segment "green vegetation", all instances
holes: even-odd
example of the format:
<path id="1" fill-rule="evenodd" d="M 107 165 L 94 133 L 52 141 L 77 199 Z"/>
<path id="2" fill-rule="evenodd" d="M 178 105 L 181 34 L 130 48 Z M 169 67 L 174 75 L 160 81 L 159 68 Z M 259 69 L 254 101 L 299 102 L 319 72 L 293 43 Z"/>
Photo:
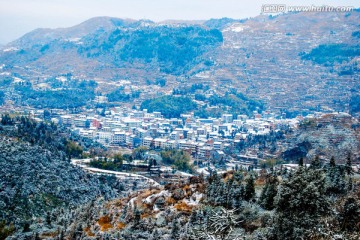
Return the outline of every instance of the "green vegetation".
<path id="1" fill-rule="evenodd" d="M 360 38 L 360 31 L 356 31 L 352 33 L 352 36 L 358 38 Z"/>
<path id="2" fill-rule="evenodd" d="M 251 116 L 255 110 L 261 112 L 264 108 L 264 104 L 260 101 L 251 99 L 243 94 L 242 93 L 238 93 L 235 91 L 226 93 L 224 96 L 214 95 L 210 96 L 207 100 L 210 106 L 217 106 L 220 108 L 212 108 L 208 109 L 204 107 L 195 112 L 195 116 L 198 116 L 202 118 L 213 117 L 220 117 L 222 113 L 227 112 L 231 112 L 235 116 L 241 114 L 245 114 Z M 199 96 L 196 97 L 199 99 Z"/>
<path id="3" fill-rule="evenodd" d="M 82 157 L 84 150 L 89 150 L 93 155 L 104 149 L 101 145 L 87 138 L 84 138 L 77 135 L 73 135 L 67 130 L 58 126 L 52 122 L 37 122 L 27 117 L 22 116 L 20 117 L 18 116 L 12 117 L 8 114 L 3 114 L 2 116 L 1 125 L 16 125 L 16 131 L 9 131 L 9 135 L 13 137 L 19 138 L 30 143 L 34 145 L 35 144 L 46 148 L 52 151 L 61 151 L 65 152 L 68 158 L 75 158 Z"/>
<path id="4" fill-rule="evenodd" d="M 96 97 L 94 92 L 97 84 L 93 81 L 71 81 L 72 84 L 65 86 L 55 84 L 61 84 L 61 82 L 56 80 L 51 80 L 50 85 L 54 84 L 56 86 L 61 87 L 60 89 L 50 90 L 35 90 L 30 86 L 16 86 L 15 89 L 21 96 L 22 103 L 32 106 L 40 108 L 58 108 L 62 109 L 71 108 L 75 108 L 87 105 L 87 104 Z"/>
<path id="5" fill-rule="evenodd" d="M 359 113 L 360 111 L 360 95 L 353 95 L 350 100 L 349 106 L 350 110 L 350 114 L 352 114 Z"/>
<path id="6" fill-rule="evenodd" d="M 89 39 L 85 41 L 84 46 L 80 47 L 79 52 L 89 57 L 95 57 L 108 54 L 113 60 L 115 64 L 122 64 L 125 62 L 131 63 L 138 61 L 149 63 L 156 61 L 160 68 L 160 71 L 177 75 L 185 73 L 192 69 L 194 66 L 207 60 L 201 57 L 204 53 L 220 45 L 223 40 L 222 33 L 218 30 L 208 30 L 199 26 L 181 27 L 156 26 L 156 27 L 143 28 L 130 31 L 125 31 L 118 29 L 112 32 L 106 40 L 100 39 Z"/>
<path id="7" fill-rule="evenodd" d="M 176 150 L 173 149 L 169 150 L 164 150 L 160 152 L 164 165 L 165 164 L 174 166 L 177 170 L 191 173 L 194 171 L 193 167 L 194 166 L 190 164 L 190 155 L 186 152 L 182 150 Z"/>
<path id="8" fill-rule="evenodd" d="M 76 142 L 72 141 L 68 141 L 65 146 L 65 151 L 67 154 L 69 158 L 73 157 L 77 158 L 82 156 L 83 151 L 82 147 L 79 146 Z"/>
<path id="9" fill-rule="evenodd" d="M 275 198 L 277 194 L 278 182 L 277 178 L 273 176 L 269 176 L 266 180 L 266 183 L 262 191 L 259 201 L 260 206 L 267 210 L 271 210 L 275 208 Z"/>
<path id="10" fill-rule="evenodd" d="M 243 230 L 243 236 L 239 230 L 233 237 L 247 236 L 256 237 L 256 239 L 328 239 L 324 236 L 343 235 L 345 239 L 358 239 L 359 224 L 355 224 L 360 221 L 360 190 L 359 182 L 353 184 L 353 173 L 351 169 L 351 159 L 349 154 L 345 166 L 337 165 L 333 157 L 328 165 L 321 165 L 318 157 L 313 160 L 310 168 L 301 165 L 296 171 L 280 170 L 272 170 L 270 174 L 265 171 L 257 173 L 250 171 L 242 170 L 232 171 L 219 175 L 215 172 L 211 172 L 206 189 L 206 198 L 202 209 L 221 207 L 234 212 L 239 222 L 236 228 Z M 189 220 L 196 224 L 191 218 L 196 219 L 201 211 L 197 211 Z M 255 189 L 262 189 L 260 197 L 256 196 Z M 261 226 L 256 224 L 261 221 Z"/>
<path id="11" fill-rule="evenodd" d="M 144 154 L 149 150 L 147 147 L 141 146 L 139 147 L 134 149 L 132 153 L 132 157 L 135 159 L 142 159 L 144 158 Z"/>
<path id="12" fill-rule="evenodd" d="M 99 158 L 98 160 L 93 159 L 90 163 L 89 165 L 92 167 L 97 168 L 114 171 L 120 171 L 124 170 L 122 169 L 124 158 L 121 154 L 115 154 L 112 159 L 103 158 Z"/>
<path id="13" fill-rule="evenodd" d="M 4 101 L 4 99 L 5 95 L 3 91 L 0 91 L 0 105 L 3 105 Z"/>
<path id="14" fill-rule="evenodd" d="M 0 222 L 0 239 L 5 239 L 12 234 L 15 230 L 15 226 L 13 224 L 7 225 L 6 226 L 6 222 L 3 220 L 1 221 Z"/>
<path id="15" fill-rule="evenodd" d="M 38 232 L 29 224 L 42 222 L 49 226 L 56 224 L 54 216 L 61 214 L 65 215 L 69 205 L 73 208 L 92 201 L 101 196 L 107 199 L 117 196 L 120 183 L 108 180 L 94 175 L 88 174 L 81 169 L 72 165 L 69 161 L 68 156 L 80 156 L 82 149 L 74 141 L 69 131 L 50 123 L 38 122 L 22 116 L 14 116 L 4 115 L 2 119 L 6 119 L 6 127 L 0 126 L 0 160 L 0 176 L 2 185 L 0 199 L 0 239 L 7 239 L 6 237 L 13 233 L 14 227 L 9 223 L 13 222 L 16 230 L 16 234 L 33 231 Z M 14 235 L 11 239 L 21 239 L 21 237 Z M 33 237 L 30 232 L 28 238 L 39 239 Z M 41 221 L 34 220 L 35 217 Z"/>
<path id="16" fill-rule="evenodd" d="M 243 94 L 234 92 L 235 93 L 228 93 L 224 95 L 226 96 L 221 97 L 217 95 L 214 95 L 209 98 L 209 102 L 211 106 L 214 106 L 219 104 L 230 107 L 230 112 L 234 115 L 243 114 L 252 115 L 252 111 L 259 110 L 260 112 L 264 109 L 264 105 L 262 102 L 255 100 L 249 98 Z"/>
<path id="17" fill-rule="evenodd" d="M 184 95 L 193 94 L 197 91 L 195 90 L 201 90 L 206 91 L 210 89 L 211 88 L 207 85 L 204 85 L 201 83 L 197 84 L 193 84 L 189 87 L 183 87 L 179 89 L 174 88 L 173 91 L 173 95 Z"/>
<path id="18" fill-rule="evenodd" d="M 8 76 L 0 76 L 0 87 L 8 87 L 12 84 L 13 80 L 13 78 Z"/>
<path id="19" fill-rule="evenodd" d="M 347 62 L 355 57 L 360 56 L 360 45 L 354 45 L 354 46 L 343 44 L 329 44 L 325 45 L 320 45 L 316 48 L 312 49 L 310 53 L 303 55 L 301 58 L 305 60 L 310 60 L 318 64 L 329 64 L 331 65 L 337 62 L 338 63 L 345 61 Z"/>
<path id="20" fill-rule="evenodd" d="M 109 102 L 127 102 L 131 101 L 136 98 L 138 98 L 140 97 L 140 93 L 139 91 L 135 91 L 130 94 L 126 94 L 124 91 L 124 87 L 121 87 L 106 95 L 108 98 Z"/>
<path id="21" fill-rule="evenodd" d="M 163 96 L 158 98 L 146 100 L 141 104 L 141 109 L 146 109 L 150 112 L 158 111 L 161 112 L 164 117 L 169 118 L 180 117 L 181 114 L 195 110 L 197 107 L 196 103 L 192 101 L 189 97 L 183 97 L 167 96 Z"/>
<path id="22" fill-rule="evenodd" d="M 224 17 L 226 18 L 216 19 L 212 19 L 208 20 L 203 24 L 205 25 L 209 27 L 209 28 L 222 29 L 227 26 L 233 23 L 238 22 L 242 22 L 245 20 L 237 20 Z"/>
<path id="23" fill-rule="evenodd" d="M 300 168 L 295 174 L 281 184 L 280 187 L 279 193 L 276 198 L 275 208 L 276 214 L 273 235 L 275 235 L 275 239 L 298 239 L 302 236 L 308 239 L 313 230 L 320 227 L 321 217 L 327 215 L 329 212 L 329 202 L 325 193 L 326 189 L 325 184 L 325 178 L 321 172 L 312 170 L 307 170 Z"/>
<path id="24" fill-rule="evenodd" d="M 8 113 L 4 114 L 2 114 L 1 117 L 1 124 L 4 125 L 13 125 L 14 123 L 14 121 Z"/>
<path id="25" fill-rule="evenodd" d="M 220 117 L 223 112 L 231 112 L 235 116 L 241 114 L 252 115 L 255 110 L 261 112 L 264 108 L 264 104 L 259 101 L 251 99 L 240 93 L 232 92 L 234 93 L 226 93 L 225 96 L 213 95 L 206 99 L 205 95 L 199 94 L 195 94 L 195 100 L 202 101 L 207 101 L 210 106 L 219 106 L 216 108 L 208 108 L 205 106 L 198 108 L 196 103 L 188 97 L 165 96 L 144 101 L 141 105 L 141 109 L 148 109 L 149 112 L 160 111 L 166 118 L 179 117 L 183 113 L 194 111 L 195 115 L 202 118 L 213 117 Z M 177 89 L 173 89 L 173 94 L 185 95 L 190 93 L 194 93 L 197 89 L 204 89 L 205 87 L 200 84 L 195 84 L 190 88 L 186 88 L 181 90 Z"/>

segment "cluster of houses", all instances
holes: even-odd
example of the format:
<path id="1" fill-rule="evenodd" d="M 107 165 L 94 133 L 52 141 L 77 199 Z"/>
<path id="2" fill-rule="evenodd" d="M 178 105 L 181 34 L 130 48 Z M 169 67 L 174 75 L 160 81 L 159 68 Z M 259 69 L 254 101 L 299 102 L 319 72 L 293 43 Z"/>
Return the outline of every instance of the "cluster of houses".
<path id="1" fill-rule="evenodd" d="M 186 151 L 193 156 L 199 159 L 207 159 L 211 158 L 219 160 L 225 159 L 226 155 L 223 149 L 235 147 L 240 141 L 245 141 L 249 135 L 265 135 L 270 133 L 270 131 L 276 131 L 283 125 L 287 125 L 291 127 L 296 127 L 298 123 L 298 119 L 276 119 L 272 116 L 264 118 L 263 115 L 255 114 L 255 117 L 250 119 L 245 115 L 239 115 L 235 117 L 231 114 L 223 114 L 221 118 L 212 118 L 202 119 L 194 117 L 193 114 L 183 114 L 178 118 L 165 119 L 160 112 L 148 113 L 146 109 L 142 110 L 143 111 L 120 107 L 116 107 L 100 115 L 95 112 L 78 114 L 64 114 L 52 120 L 67 126 L 80 135 L 86 137 L 90 138 L 106 146 L 120 146 L 130 148 L 134 148 L 142 146 L 152 149 L 181 149 Z"/>

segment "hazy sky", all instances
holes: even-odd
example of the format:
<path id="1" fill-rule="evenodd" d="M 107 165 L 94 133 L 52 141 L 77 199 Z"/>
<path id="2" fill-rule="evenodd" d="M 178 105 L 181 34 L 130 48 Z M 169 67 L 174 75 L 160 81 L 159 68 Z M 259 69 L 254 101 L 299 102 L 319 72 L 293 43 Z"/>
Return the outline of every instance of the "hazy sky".
<path id="1" fill-rule="evenodd" d="M 262 3 L 273 3 L 293 5 L 312 5 L 349 6 L 360 7 L 360 0 L 305 0 L 301 1 L 291 0 L 209 0 L 103 0 L 0 0 L 0 44 L 4 44 L 16 39 L 26 33 L 37 28 L 48 28 L 67 27 L 75 25 L 92 17 L 101 16 L 108 16 L 124 18 L 143 19 L 149 19 L 154 21 L 158 21 L 170 19 L 179 19 L 186 20 L 228 17 L 240 19 L 260 15 Z"/>

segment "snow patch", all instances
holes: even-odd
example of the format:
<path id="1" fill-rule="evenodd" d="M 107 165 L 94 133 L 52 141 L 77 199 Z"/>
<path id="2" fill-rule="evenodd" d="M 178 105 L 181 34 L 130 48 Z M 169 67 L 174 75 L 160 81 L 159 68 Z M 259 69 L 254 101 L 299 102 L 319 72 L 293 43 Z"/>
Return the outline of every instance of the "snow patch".
<path id="1" fill-rule="evenodd" d="M 187 199 L 182 200 L 188 205 L 191 206 L 197 206 L 202 198 L 203 198 L 203 194 L 201 193 L 195 192 L 197 193 L 195 193 L 191 196 L 189 200 Z"/>
<path id="2" fill-rule="evenodd" d="M 67 78 L 63 76 L 59 76 L 61 77 L 56 77 L 56 79 L 62 82 L 66 82 L 67 80 Z"/>
<path id="3" fill-rule="evenodd" d="M 230 26 L 222 31 L 224 31 L 224 32 L 228 31 L 237 32 L 235 33 L 241 32 L 248 28 L 247 26 L 239 25 L 241 24 L 237 24 L 235 25 Z"/>
<path id="4" fill-rule="evenodd" d="M 17 83 L 25 81 L 24 80 L 20 78 L 16 77 L 13 77 L 14 81 L 14 83 Z"/>
<path id="5" fill-rule="evenodd" d="M 9 52 L 14 51 L 18 51 L 19 49 L 15 47 L 11 47 L 4 49 L 3 52 Z"/>
<path id="6" fill-rule="evenodd" d="M 68 39 L 67 40 L 67 41 L 72 42 L 78 42 L 82 39 L 80 38 L 70 38 Z"/>
<path id="7" fill-rule="evenodd" d="M 138 197 L 135 197 L 131 199 L 128 203 L 128 207 L 129 207 L 133 210 L 135 206 L 135 204 L 134 203 L 137 198 Z"/>
<path id="8" fill-rule="evenodd" d="M 169 196 L 170 196 L 170 195 L 169 191 L 165 190 L 163 190 L 157 194 L 154 194 L 149 196 L 145 199 L 143 201 L 144 203 L 149 204 L 153 203 L 154 199 L 158 198 L 159 197 L 165 197 L 165 198 Z"/>

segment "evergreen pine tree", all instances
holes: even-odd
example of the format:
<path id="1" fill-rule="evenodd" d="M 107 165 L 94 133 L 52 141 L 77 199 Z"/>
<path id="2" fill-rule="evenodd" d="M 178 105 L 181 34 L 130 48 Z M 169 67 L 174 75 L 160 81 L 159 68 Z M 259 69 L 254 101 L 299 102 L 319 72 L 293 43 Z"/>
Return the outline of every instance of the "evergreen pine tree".
<path id="1" fill-rule="evenodd" d="M 33 239 L 36 240 L 41 240 L 38 233 L 36 231 L 36 233 Z"/>
<path id="2" fill-rule="evenodd" d="M 51 224 L 51 219 L 50 212 L 47 212 L 46 218 L 46 222 L 49 227 Z"/>
<path id="3" fill-rule="evenodd" d="M 241 205 L 242 205 L 244 190 L 244 188 L 242 184 L 240 184 L 235 187 L 234 194 L 232 200 L 232 207 L 235 209 L 240 209 Z"/>
<path id="4" fill-rule="evenodd" d="M 353 190 L 353 184 L 352 179 L 350 176 L 348 179 L 347 189 L 349 192 Z"/>
<path id="5" fill-rule="evenodd" d="M 310 168 L 313 169 L 320 169 L 322 167 L 321 164 L 319 156 L 314 157 L 316 158 L 311 162 Z"/>
<path id="6" fill-rule="evenodd" d="M 246 181 L 244 196 L 244 200 L 248 201 L 255 197 L 255 181 L 253 175 L 250 175 L 250 176 Z"/>
<path id="7" fill-rule="evenodd" d="M 352 169 L 352 163 L 350 154 L 349 152 L 347 159 L 345 167 L 346 167 L 346 173 L 349 177 L 354 174 L 353 170 Z"/>
<path id="8" fill-rule="evenodd" d="M 271 210 L 274 209 L 274 200 L 277 194 L 277 180 L 275 177 L 271 176 L 272 177 L 269 177 L 263 190 L 261 194 L 260 201 L 259 201 L 261 206 L 265 209 L 267 210 Z"/>
<path id="9" fill-rule="evenodd" d="M 262 190 L 259 200 L 260 205 L 262 205 L 263 202 L 266 196 L 269 186 L 268 182 L 267 181 L 263 189 Z"/>
<path id="10" fill-rule="evenodd" d="M 176 240 L 177 238 L 178 240 L 179 232 L 179 228 L 178 224 L 177 219 L 174 219 L 172 223 L 171 231 L 171 235 L 172 239 Z"/>
<path id="11" fill-rule="evenodd" d="M 302 156 L 299 160 L 299 166 L 302 167 L 304 166 L 304 162 Z"/>
<path id="12" fill-rule="evenodd" d="M 64 240 L 64 230 L 61 230 L 59 238 L 59 240 Z"/>
<path id="13" fill-rule="evenodd" d="M 141 218 L 141 214 L 140 209 L 139 211 L 136 207 L 134 210 L 134 227 L 137 227 L 140 222 Z"/>
<path id="14" fill-rule="evenodd" d="M 286 240 L 289 239 L 308 239 L 308 235 L 312 229 L 317 227 L 319 224 L 320 218 L 328 213 L 329 209 L 329 203 L 325 194 L 325 179 L 323 174 L 321 171 L 311 170 L 301 168 L 294 173 L 294 175 L 287 180 L 283 181 L 279 189 L 275 202 L 276 216 L 274 220 L 274 225 L 272 235 L 272 239 Z"/>
<path id="15" fill-rule="evenodd" d="M 197 212 L 196 211 L 192 211 L 192 212 L 190 216 L 189 223 L 192 224 L 196 222 L 197 220 Z"/>
<path id="16" fill-rule="evenodd" d="M 360 203 L 357 202 L 355 198 L 351 197 L 346 200 L 346 201 L 343 207 L 343 211 L 340 212 L 339 216 L 339 220 L 340 226 L 343 231 L 345 230 L 350 231 L 360 231 L 360 224 L 359 226 L 360 220 Z"/>
<path id="17" fill-rule="evenodd" d="M 334 157 L 332 157 L 329 164 L 326 175 L 326 180 L 327 192 L 333 194 L 338 194 L 343 193 L 346 191 L 346 187 L 345 174 L 344 168 L 337 166 Z"/>
<path id="18" fill-rule="evenodd" d="M 330 160 L 329 166 L 331 167 L 329 168 L 333 168 L 336 167 L 336 163 L 334 157 L 332 156 Z"/>

